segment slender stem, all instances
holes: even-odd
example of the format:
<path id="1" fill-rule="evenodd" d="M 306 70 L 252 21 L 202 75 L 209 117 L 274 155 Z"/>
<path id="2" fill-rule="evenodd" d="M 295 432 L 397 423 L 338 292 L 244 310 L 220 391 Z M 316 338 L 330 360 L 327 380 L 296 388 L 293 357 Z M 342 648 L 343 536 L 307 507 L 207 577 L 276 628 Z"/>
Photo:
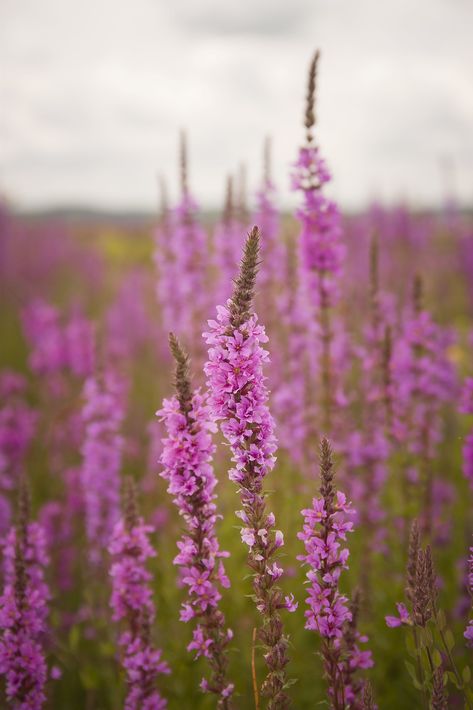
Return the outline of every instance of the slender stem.
<path id="1" fill-rule="evenodd" d="M 418 640 L 417 631 L 415 627 L 413 629 L 413 634 L 416 652 L 416 657 L 419 676 L 421 682 L 422 688 L 423 705 L 428 709 L 428 700 L 426 696 L 425 678 L 422 666 L 420 651 Z"/>
<path id="2" fill-rule="evenodd" d="M 252 643 L 251 666 L 252 670 L 252 676 L 253 690 L 255 706 L 255 710 L 260 710 L 259 697 L 258 685 L 256 672 L 255 655 L 255 649 L 257 633 L 257 628 L 255 627 L 253 628 Z"/>

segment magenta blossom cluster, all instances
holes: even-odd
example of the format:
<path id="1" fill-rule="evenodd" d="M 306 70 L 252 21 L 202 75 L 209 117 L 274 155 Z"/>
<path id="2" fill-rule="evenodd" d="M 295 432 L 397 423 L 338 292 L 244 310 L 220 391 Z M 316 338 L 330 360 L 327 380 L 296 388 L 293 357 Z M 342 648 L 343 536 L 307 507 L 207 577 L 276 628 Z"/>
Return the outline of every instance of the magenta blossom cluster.
<path id="1" fill-rule="evenodd" d="M 351 618 L 347 597 L 339 592 L 339 579 L 342 571 L 348 568 L 349 549 L 342 546 L 346 539 L 346 534 L 353 531 L 353 522 L 346 519 L 353 514 L 353 510 L 342 492 L 337 491 L 336 499 L 329 510 L 323 498 L 313 498 L 312 508 L 303 510 L 304 522 L 303 531 L 297 535 L 304 543 L 307 552 L 298 558 L 309 566 L 307 577 L 309 584 L 309 591 L 307 599 L 308 609 L 305 613 L 307 629 L 316 631 L 326 638 L 342 639 L 344 623 Z"/>
<path id="2" fill-rule="evenodd" d="M 389 444 L 384 431 L 384 422 L 378 411 L 378 418 L 368 419 L 369 411 L 366 418 L 373 424 L 369 435 L 366 430 L 360 429 L 355 430 L 346 436 L 343 448 L 348 475 L 346 481 L 351 499 L 355 501 L 356 509 L 354 520 L 357 526 L 361 525 L 370 530 L 370 536 L 365 554 L 370 554 L 370 550 L 382 550 L 386 531 L 383 524 L 386 518 L 386 514 L 381 503 L 381 497 L 388 473 L 387 462 L 390 452 Z"/>
<path id="3" fill-rule="evenodd" d="M 282 531 L 276 529 L 274 513 L 267 512 L 263 484 L 264 480 L 275 464 L 276 440 L 273 420 L 268 405 L 268 395 L 263 368 L 270 358 L 262 343 L 268 342 L 264 327 L 258 324 L 257 314 L 251 314 L 259 252 L 259 233 L 256 226 L 248 236 L 238 278 L 232 296 L 226 306 L 217 306 L 217 320 L 209 320 L 209 331 L 203 334 L 209 348 L 205 370 L 209 392 L 209 402 L 212 414 L 220 423 L 221 430 L 230 446 L 233 464 L 228 477 L 238 485 L 243 509 L 237 513 L 243 523 L 241 538 L 248 548 L 248 563 L 254 574 L 253 583 L 255 603 L 264 620 L 259 635 L 265 646 L 265 660 L 269 671 L 261 689 L 269 699 L 269 708 L 287 706 L 285 667 L 288 662 L 287 643 L 279 613 L 281 609 L 295 610 L 297 606 L 292 595 L 284 598 L 278 584 L 284 570 L 274 558 L 277 551 L 284 543 Z"/>
<path id="4" fill-rule="evenodd" d="M 157 296 L 162 309 L 163 323 L 165 329 L 169 331 L 174 329 L 179 332 L 193 333 L 196 321 L 203 318 L 207 292 L 205 281 L 207 245 L 207 235 L 198 220 L 198 207 L 190 193 L 185 191 L 179 203 L 171 213 L 165 227 L 157 231 L 156 238 L 157 242 L 156 257 L 159 278 L 157 292 Z"/>
<path id="5" fill-rule="evenodd" d="M 82 411 L 82 416 L 85 426 L 85 435 L 81 451 L 83 456 L 81 477 L 86 517 L 86 527 L 91 561 L 96 564 L 100 562 L 109 542 L 113 528 L 119 517 L 120 501 L 120 481 L 119 477 L 122 460 L 123 438 L 119 432 L 124 416 L 123 390 L 122 383 L 113 372 L 108 371 L 101 377 L 90 378 L 85 382 L 84 393 L 85 401 Z"/>
<path id="6" fill-rule="evenodd" d="M 359 644 L 368 641 L 367 637 L 360 634 L 356 628 L 348 598 L 340 592 L 339 582 L 342 571 L 348 568 L 349 549 L 345 545 L 348 533 L 353 531 L 353 523 L 350 519 L 354 512 L 344 493 L 334 490 L 332 454 L 328 442 L 324 439 L 321 445 L 321 496 L 313 499 L 311 508 L 303 510 L 304 526 L 298 537 L 303 541 L 306 552 L 297 558 L 309 567 L 306 576 L 308 584 L 307 609 L 305 613 L 307 629 L 317 632 L 323 639 L 322 652 L 331 701 L 335 709 L 344 708 L 353 702 L 363 686 L 352 679 L 356 671 L 369 668 L 373 665 L 371 651 L 360 649 Z"/>
<path id="7" fill-rule="evenodd" d="M 393 398 L 393 436 L 397 445 L 401 444 L 411 458 L 406 471 L 408 482 L 414 483 L 420 497 L 419 504 L 422 511 L 419 517 L 426 535 L 434 534 L 436 540 L 444 536 L 442 489 L 435 485 L 432 463 L 443 434 L 442 408 L 454 399 L 458 389 L 455 370 L 448 351 L 454 342 L 452 331 L 437 324 L 427 310 L 422 309 L 421 303 L 414 303 L 413 308 L 406 315 L 399 333 L 393 343 L 391 367 Z"/>
<path id="8" fill-rule="evenodd" d="M 463 470 L 465 477 L 469 482 L 470 485 L 473 489 L 473 427 L 465 439 L 463 447 Z M 467 414 L 473 414 L 473 378 L 466 378 L 463 389 L 460 407 L 460 412 Z"/>
<path id="9" fill-rule="evenodd" d="M 188 590 L 187 598 L 181 609 L 181 620 L 187 622 L 193 619 L 197 621 L 187 650 L 195 652 L 197 658 L 202 655 L 207 658 L 212 670 L 210 681 L 203 677 L 201 688 L 218 696 L 220 707 L 226 707 L 226 701 L 233 692 L 233 685 L 226 680 L 227 663 L 225 650 L 232 636 L 231 630 L 225 628 L 225 619 L 218 607 L 221 597 L 220 587 L 229 588 L 229 583 L 222 560 L 229 555 L 220 549 L 215 530 L 217 515 L 215 487 L 216 480 L 212 466 L 212 459 L 215 448 L 210 434 L 216 429 L 205 398 L 198 390 L 191 394 L 187 372 L 177 369 L 177 390 L 189 394 L 164 400 L 162 409 L 157 413 L 165 423 L 167 436 L 163 441 L 161 461 L 164 468 L 161 475 L 168 483 L 168 489 L 185 523 L 187 530 L 178 543 L 179 553 L 173 561 L 179 566 L 181 582 Z M 183 363 L 188 364 L 184 356 Z"/>
<path id="10" fill-rule="evenodd" d="M 74 537 L 78 528 L 82 528 L 85 513 L 84 498 L 81 482 L 81 467 L 67 467 L 62 473 L 65 489 L 63 499 L 50 500 L 42 506 L 39 515 L 39 521 L 45 532 L 47 547 L 53 560 L 53 570 L 56 574 L 55 582 L 60 591 L 73 589 L 75 581 L 74 575 L 77 550 Z"/>
<path id="11" fill-rule="evenodd" d="M 48 562 L 45 546 L 45 537 L 42 529 L 37 523 L 30 523 L 22 529 L 11 529 L 6 538 L 3 551 L 4 561 L 5 587 L 0 600 L 0 674 L 4 676 L 6 683 L 6 696 L 11 706 L 20 710 L 40 710 L 45 702 L 45 686 L 47 679 L 47 669 L 44 651 L 44 639 L 47 629 L 48 601 L 50 597 L 49 591 L 44 579 L 44 568 Z"/>
<path id="12" fill-rule="evenodd" d="M 403 323 L 402 331 L 393 344 L 392 368 L 394 395 L 395 425 L 394 433 L 398 441 L 405 442 L 412 453 L 432 457 L 435 450 L 435 444 L 441 439 L 440 420 L 439 414 L 442 404 L 451 400 L 456 391 L 456 379 L 453 365 L 448 356 L 448 348 L 454 343 L 452 332 L 436 324 L 428 311 L 423 310 L 407 315 Z"/>
<path id="13" fill-rule="evenodd" d="M 279 444 L 298 466 L 304 465 L 305 442 L 309 439 L 307 407 L 301 405 L 307 398 L 306 376 L 300 364 L 307 358 L 307 311 L 301 297 L 301 292 L 296 286 L 295 265 L 291 264 L 291 255 L 289 245 L 286 249 L 286 272 L 283 280 L 289 284 L 289 288 L 280 293 L 278 299 L 279 322 L 287 335 L 284 342 L 280 348 L 282 361 L 280 369 L 280 376 L 272 386 L 272 407 L 277 423 Z"/>
<path id="14" fill-rule="evenodd" d="M 192 536 L 185 534 L 178 545 L 180 551 L 174 562 L 182 568 L 182 581 L 189 589 L 189 601 L 184 604 L 180 617 L 186 621 L 203 616 L 208 607 L 215 607 L 221 598 L 216 583 L 227 589 L 230 585 L 224 569 L 222 558 L 228 557 L 228 552 L 220 550 L 215 531 L 217 516 L 215 488 L 216 481 L 211 462 L 215 447 L 212 442 L 210 431 L 215 431 L 215 425 L 210 418 L 208 407 L 202 394 L 196 391 L 192 400 L 192 407 L 187 418 L 181 411 L 177 397 L 164 400 L 163 407 L 158 413 L 165 423 L 168 436 L 164 440 L 161 461 L 164 467 L 161 474 L 169 483 L 168 492 L 174 496 L 174 501 Z M 200 550 L 193 538 L 196 532 L 200 541 Z M 196 494 L 199 498 L 199 511 L 195 505 Z M 195 565 L 203 565 L 203 570 Z"/>
<path id="15" fill-rule="evenodd" d="M 36 299 L 29 304 L 23 313 L 23 327 L 31 348 L 29 363 L 32 371 L 39 375 L 44 375 L 52 379 L 59 374 L 66 371 L 77 377 L 85 377 L 92 373 L 95 360 L 94 331 L 93 324 L 78 311 L 73 312 L 65 323 L 59 310 L 41 299 Z"/>
<path id="16" fill-rule="evenodd" d="M 468 561 L 469 568 L 468 579 L 468 586 L 470 594 L 473 598 L 473 547 L 470 547 L 470 555 Z M 468 646 L 473 648 L 473 619 L 471 619 L 464 633 L 464 637 L 466 638 Z"/>
<path id="17" fill-rule="evenodd" d="M 117 294 L 106 315 L 106 349 L 108 358 L 113 362 L 130 359 L 134 356 L 138 356 L 146 343 L 150 341 L 153 330 L 153 323 L 146 307 L 146 292 L 147 282 L 145 272 L 136 268 L 122 280 Z"/>
<path id="18" fill-rule="evenodd" d="M 181 133 L 179 161 L 181 189 L 181 198 L 173 210 L 168 209 L 164 183 L 162 187 L 162 206 L 161 223 L 156 232 L 156 243 L 155 260 L 159 277 L 156 294 L 162 310 L 162 318 L 165 331 L 169 333 L 174 330 L 188 334 L 193 344 L 200 344 L 200 333 L 196 325 L 205 317 L 208 295 L 206 279 L 208 249 L 207 248 L 207 235 L 199 221 L 199 208 L 189 188 L 188 173 L 187 144 L 185 133 Z"/>
<path id="19" fill-rule="evenodd" d="M 156 554 L 151 546 L 148 535 L 154 530 L 151 526 L 145 525 L 142 518 L 136 518 L 130 522 L 121 518 L 116 525 L 108 548 L 113 560 L 110 571 L 112 582 L 111 603 L 114 621 L 125 622 L 127 629 L 118 637 L 121 651 L 121 663 L 125 671 L 127 686 L 127 695 L 124 706 L 126 710 L 162 710 L 167 704 L 156 688 L 156 681 L 160 673 L 170 673 L 168 665 L 161 659 L 162 652 L 154 647 L 151 640 L 151 627 L 155 617 L 155 610 L 150 583 L 153 575 L 146 569 L 146 561 Z"/>
<path id="20" fill-rule="evenodd" d="M 217 320 L 209 321 L 210 331 L 203 334 L 209 346 L 209 359 L 205 367 L 209 389 L 209 403 L 213 414 L 220 422 L 220 427 L 231 448 L 234 466 L 229 473 L 229 478 L 239 485 L 244 509 L 236 513 L 244 524 L 241 530 L 241 538 L 251 551 L 256 553 L 258 561 L 262 561 L 273 554 L 275 550 L 284 544 L 282 532 L 275 529 L 275 518 L 273 513 L 267 513 L 260 528 L 252 524 L 252 509 L 265 477 L 274 468 L 277 445 L 273 419 L 267 404 L 268 394 L 263 373 L 263 365 L 269 361 L 269 354 L 261 345 L 269 341 L 255 314 L 239 328 L 231 331 L 230 313 L 227 307 L 217 306 Z M 281 577 L 282 570 L 275 562 L 268 572 L 275 581 Z M 293 612 L 295 606 L 292 595 L 284 600 L 284 606 Z M 244 486 L 250 466 L 253 479 L 251 489 Z"/>
<path id="21" fill-rule="evenodd" d="M 11 511 L 9 496 L 17 485 L 25 455 L 35 433 L 37 421 L 37 413 L 29 406 L 25 400 L 26 380 L 20 375 L 11 371 L 4 371 L 0 376 L 0 534 L 4 535 L 7 531 L 10 523 Z"/>
<path id="22" fill-rule="evenodd" d="M 298 159 L 295 164 L 292 179 L 292 188 L 302 193 L 303 203 L 296 213 L 301 224 L 300 245 L 300 272 L 301 284 L 309 303 L 320 308 L 333 306 L 338 296 L 338 279 L 341 273 L 345 252 L 345 248 L 341 238 L 342 234 L 340 214 L 336 203 L 327 198 L 322 190 L 323 185 L 330 181 L 331 177 L 325 162 L 321 157 L 319 149 L 314 146 L 300 148 Z"/>
<path id="23" fill-rule="evenodd" d="M 268 394 L 263 373 L 263 365 L 269 361 L 269 353 L 262 346 L 268 339 L 263 326 L 259 324 L 256 314 L 252 316 L 243 325 L 236 329 L 232 327 L 229 308 L 222 306 L 217 306 L 217 320 L 209 321 L 210 330 L 203 335 L 209 347 L 209 359 L 205 366 L 209 389 L 209 402 L 213 415 L 221 422 L 220 426 L 232 449 L 234 466 L 229 473 L 230 480 L 240 484 L 243 480 L 248 462 L 252 462 L 255 476 L 262 480 L 274 467 L 277 444 L 274 432 L 274 423 L 267 404 Z"/>
<path id="24" fill-rule="evenodd" d="M 306 416 L 308 420 L 308 435 L 311 439 L 322 431 L 327 434 L 334 430 L 334 415 L 346 402 L 343 385 L 343 375 L 347 360 L 344 356 L 345 342 L 345 330 L 341 322 L 335 323 L 332 311 L 339 298 L 339 289 L 346 248 L 342 239 L 341 216 L 337 205 L 324 194 L 323 187 L 330 179 L 330 174 L 317 146 L 310 144 L 300 149 L 292 178 L 292 187 L 302 193 L 302 206 L 295 212 L 301 225 L 298 247 L 298 276 L 299 302 L 306 320 L 305 334 L 306 338 L 306 392 L 320 392 L 317 398 L 309 395 L 310 404 Z M 314 407 L 314 401 L 321 403 Z"/>

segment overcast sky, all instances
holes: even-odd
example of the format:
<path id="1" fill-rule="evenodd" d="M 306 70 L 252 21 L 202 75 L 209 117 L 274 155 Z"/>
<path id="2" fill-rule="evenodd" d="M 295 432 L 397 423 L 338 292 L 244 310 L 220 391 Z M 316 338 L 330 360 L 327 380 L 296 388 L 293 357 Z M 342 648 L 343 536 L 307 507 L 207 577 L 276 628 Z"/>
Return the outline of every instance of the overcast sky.
<path id="1" fill-rule="evenodd" d="M 403 198 L 418 204 L 438 204 L 448 187 L 463 203 L 473 203 L 473 0 L 81 0 L 0 0 L 0 190 L 25 207 L 76 203 L 107 207 L 153 209 L 156 201 L 156 173 L 167 174 L 172 196 L 177 194 L 176 154 L 179 127 L 187 128 L 190 142 L 190 180 L 198 202 L 209 207 L 222 203 L 224 175 L 246 162 L 250 187 L 256 187 L 260 176 L 263 137 L 270 132 L 274 145 L 274 170 L 283 203 L 289 203 L 288 168 L 303 137 L 301 121 L 308 63 L 315 47 L 322 49 L 318 104 L 318 140 L 334 174 L 333 192 L 346 207 L 359 207 L 376 198 L 393 201 Z"/>

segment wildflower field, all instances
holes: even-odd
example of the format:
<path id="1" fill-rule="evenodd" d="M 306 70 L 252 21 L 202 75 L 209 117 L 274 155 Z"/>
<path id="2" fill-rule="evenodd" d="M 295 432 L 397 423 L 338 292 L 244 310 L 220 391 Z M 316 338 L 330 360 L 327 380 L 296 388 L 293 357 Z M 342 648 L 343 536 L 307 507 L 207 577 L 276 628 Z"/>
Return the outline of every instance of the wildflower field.
<path id="1" fill-rule="evenodd" d="M 163 182 L 160 213 L 150 223 L 27 218 L 0 204 L 0 528 L 2 559 L 0 573 L 0 707 L 20 709 L 153 710 L 160 708 L 381 708 L 472 708 L 473 582 L 473 220 L 450 204 L 434 214 L 376 205 L 359 215 L 343 215 L 327 191 L 331 176 L 318 140 L 315 102 L 319 54 L 310 64 L 305 111 L 289 177 L 299 204 L 294 214 L 282 213 L 272 178 L 270 141 L 262 149 L 260 186 L 247 194 L 229 178 L 221 216 L 203 216 L 196 201 L 199 181 L 189 162 L 184 134 L 179 147 L 180 199 L 169 205 Z"/>

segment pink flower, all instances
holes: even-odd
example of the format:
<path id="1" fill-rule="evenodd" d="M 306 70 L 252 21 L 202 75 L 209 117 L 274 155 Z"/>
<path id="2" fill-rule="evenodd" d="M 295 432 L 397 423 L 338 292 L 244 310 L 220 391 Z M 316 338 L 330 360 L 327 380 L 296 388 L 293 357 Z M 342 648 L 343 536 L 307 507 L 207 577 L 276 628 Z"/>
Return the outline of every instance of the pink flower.
<path id="1" fill-rule="evenodd" d="M 254 546 L 256 539 L 255 533 L 249 528 L 242 528 L 241 531 L 241 537 L 242 541 L 246 543 L 250 548 Z"/>
<path id="2" fill-rule="evenodd" d="M 120 486 L 119 477 L 122 460 L 123 439 L 119 432 L 124 416 L 123 385 L 112 372 L 107 372 L 101 382 L 96 378 L 89 378 L 84 386 L 85 403 L 82 410 L 82 416 L 85 423 L 85 436 L 82 448 L 83 462 L 81 472 L 81 481 L 84 493 L 87 535 L 89 542 L 91 562 L 98 565 L 108 545 L 115 525 L 120 517 Z"/>
<path id="3" fill-rule="evenodd" d="M 406 607 L 403 603 L 397 603 L 396 605 L 399 613 L 399 617 L 393 616 L 386 616 L 385 618 L 387 626 L 391 628 L 399 627 L 403 624 L 412 624 L 409 613 Z"/>
<path id="4" fill-rule="evenodd" d="M 45 690 L 48 675 L 43 644 L 47 626 L 49 591 L 44 579 L 44 567 L 48 562 L 45 546 L 45 537 L 42 528 L 36 523 L 25 524 L 25 535 L 23 539 L 21 530 L 12 528 L 7 536 L 4 549 L 5 565 L 5 584 L 3 593 L 0 599 L 0 674 L 4 676 L 6 684 L 5 691 L 10 706 L 31 710 L 41 710 L 46 699 Z"/>
<path id="5" fill-rule="evenodd" d="M 257 608 L 263 616 L 263 636 L 269 639 L 264 653 L 269 669 L 265 685 L 268 689 L 269 703 L 284 701 L 285 652 L 288 643 L 282 631 L 282 623 L 274 620 L 274 609 L 283 608 L 294 610 L 295 606 L 290 598 L 287 604 L 282 604 L 282 593 L 275 585 L 281 574 L 278 567 L 271 566 L 271 558 L 284 542 L 282 532 L 275 529 L 275 516 L 267 512 L 263 484 L 265 478 L 274 468 L 277 444 L 274 432 L 274 423 L 268 405 L 268 395 L 263 368 L 270 358 L 263 345 L 267 340 L 264 328 L 259 325 L 257 315 L 251 312 L 253 294 L 247 285 L 255 281 L 259 247 L 259 234 L 256 226 L 248 236 L 239 276 L 236 282 L 232 299 L 217 307 L 217 319 L 208 321 L 209 329 L 203 336 L 208 346 L 208 360 L 204 368 L 207 378 L 210 411 L 214 419 L 220 422 L 220 428 L 230 447 L 233 467 L 229 472 L 229 478 L 238 484 L 243 510 L 236 513 L 245 524 L 241 530 L 242 541 L 249 546 L 248 562 L 254 574 L 253 581 Z M 268 624 L 279 633 L 265 634 L 264 630 Z"/>
<path id="6" fill-rule="evenodd" d="M 153 575 L 146 569 L 146 562 L 156 554 L 149 541 L 148 535 L 153 529 L 147 525 L 133 511 L 131 521 L 120 519 L 114 527 L 113 534 L 108 548 L 113 560 L 110 570 L 112 581 L 112 590 L 111 603 L 114 620 L 126 622 L 128 628 L 119 638 L 123 666 L 126 672 L 128 690 L 125 705 L 126 710 L 139 710 L 144 707 L 157 708 L 166 708 L 166 703 L 155 688 L 158 675 L 162 673 L 169 673 L 169 668 L 161 659 L 161 651 L 152 646 L 149 639 L 151 626 L 155 616 L 155 611 L 150 584 Z"/>
<path id="7" fill-rule="evenodd" d="M 473 547 L 470 547 L 470 554 L 468 562 L 469 564 L 468 585 L 470 594 L 473 598 Z M 464 633 L 464 637 L 465 637 L 467 641 L 467 645 L 473 648 L 473 619 L 471 619 Z"/>
<path id="8" fill-rule="evenodd" d="M 187 650 L 197 650 L 197 656 L 203 655 L 209 659 L 213 678 L 204 681 L 204 686 L 220 697 L 227 686 L 225 673 L 214 669 L 226 669 L 226 647 L 230 638 L 230 631 L 225 629 L 225 619 L 218 607 L 221 598 L 220 587 L 226 588 L 230 585 L 222 560 L 228 553 L 220 549 L 215 529 L 217 520 L 216 496 L 214 492 L 216 481 L 212 466 L 212 459 L 214 451 L 211 434 L 215 427 L 206 399 L 199 391 L 191 392 L 186 355 L 173 335 L 170 341 L 172 351 L 178 364 L 176 379 L 177 396 L 163 402 L 163 408 L 158 413 L 166 425 L 167 436 L 163 441 L 161 460 L 163 467 L 161 475 L 168 483 L 168 491 L 172 496 L 186 527 L 186 531 L 178 542 L 179 553 L 173 562 L 181 568 L 180 580 L 187 589 L 187 597 L 181 609 L 180 620 L 187 622 L 195 618 L 198 622 L 193 632 L 193 639 Z"/>
<path id="9" fill-rule="evenodd" d="M 213 640 L 205 635 L 201 626 L 199 625 L 193 630 L 193 637 L 192 641 L 188 644 L 187 649 L 189 651 L 196 650 L 196 658 L 202 655 L 210 659 L 211 655 L 209 649 L 213 643 Z"/>
<path id="10" fill-rule="evenodd" d="M 362 638 L 353 623 L 353 617 L 347 597 L 339 591 L 339 581 L 342 571 L 348 567 L 349 550 L 340 544 L 346 541 L 346 533 L 353 531 L 353 524 L 346 518 L 354 513 L 344 494 L 335 490 L 333 482 L 333 472 L 332 451 L 327 440 L 323 439 L 321 444 L 320 463 L 321 477 L 320 498 L 314 498 L 312 508 L 301 511 L 304 517 L 303 531 L 297 534 L 305 547 L 305 553 L 297 558 L 307 565 L 308 594 L 306 601 L 308 608 L 305 613 L 307 629 L 316 631 L 323 639 L 322 651 L 325 668 L 329 682 L 329 693 L 332 698 L 336 696 L 340 680 L 334 670 L 338 667 L 343 670 L 345 698 L 356 692 L 351 680 L 351 674 L 359 668 L 368 667 L 366 664 L 371 662 L 371 652 L 360 652 L 358 645 Z"/>

